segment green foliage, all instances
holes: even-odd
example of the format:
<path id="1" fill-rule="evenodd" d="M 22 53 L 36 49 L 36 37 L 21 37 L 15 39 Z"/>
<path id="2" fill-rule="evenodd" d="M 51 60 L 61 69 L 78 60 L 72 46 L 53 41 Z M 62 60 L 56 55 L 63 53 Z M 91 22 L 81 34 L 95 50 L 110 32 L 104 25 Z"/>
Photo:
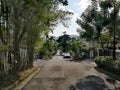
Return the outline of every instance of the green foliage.
<path id="1" fill-rule="evenodd" d="M 56 53 L 57 49 L 57 43 L 52 39 L 48 39 L 50 40 L 46 40 L 46 41 L 43 45 L 43 46 L 40 50 L 39 52 L 40 58 L 47 59 L 48 59 L 52 58 L 52 54 L 53 55 Z"/>
<path id="2" fill-rule="evenodd" d="M 77 20 L 77 24 L 79 24 L 82 28 L 83 30 L 84 28 L 85 32 L 84 31 L 82 37 L 87 39 L 88 40 L 92 40 L 92 39 L 100 42 L 101 46 L 101 48 L 106 49 L 108 49 L 108 43 L 111 41 L 113 41 L 113 58 L 115 58 L 115 48 L 116 44 L 115 41 L 116 43 L 115 37 L 117 33 L 115 32 L 118 32 L 118 29 L 117 29 L 120 24 L 119 22 L 120 20 L 120 14 L 119 16 L 120 10 L 120 1 L 118 0 L 103 0 L 95 1 L 97 0 L 92 0 L 92 2 L 91 6 L 87 6 L 89 7 L 85 10 L 86 11 L 82 13 L 81 17 L 82 18 Z M 106 35 L 104 35 L 102 34 L 106 32 L 104 31 L 109 32 L 109 40 L 107 40 Z M 105 48 L 105 42 L 107 42 L 107 46 Z M 101 7 L 98 7 L 99 6 Z"/>
<path id="3" fill-rule="evenodd" d="M 43 44 L 41 39 L 39 39 L 43 37 L 41 36 L 48 36 L 49 34 L 49 32 L 53 32 L 54 27 L 60 22 L 62 22 L 69 19 L 67 16 L 67 18 L 64 16 L 68 15 L 68 17 L 71 13 L 69 11 L 65 12 L 67 11 L 58 10 L 57 6 L 59 2 L 56 5 L 55 0 L 20 0 L 0 0 L 0 50 L 1 50 L 8 53 L 9 54 L 4 56 L 8 56 L 8 60 L 6 61 L 9 61 L 12 67 L 8 71 L 3 67 L 1 65 L 2 65 L 0 60 L 0 68 L 1 69 L 2 69 L 0 73 L 0 79 L 2 74 L 3 77 L 5 73 L 6 74 L 11 74 L 11 72 L 17 74 L 22 71 L 21 68 L 25 67 L 30 68 L 33 66 L 34 54 L 35 50 L 37 54 L 37 52 L 40 47 L 41 49 L 42 44 Z M 49 40 L 47 44 L 48 46 L 42 48 L 44 48 L 43 51 L 46 52 L 42 54 L 46 54 L 50 56 L 55 52 L 57 46 L 50 41 Z M 26 56 L 21 56 L 20 48 L 25 49 L 22 53 L 25 52 L 26 54 L 23 54 Z M 67 0 L 64 1 L 60 3 L 64 3 L 62 4 L 66 5 L 68 4 Z M 41 45 L 38 45 L 38 41 L 39 43 Z M 25 60 L 23 61 L 22 59 L 24 58 Z M 14 59 L 11 58 L 14 57 Z M 5 64 L 6 63 L 2 64 L 5 65 Z"/>
<path id="4" fill-rule="evenodd" d="M 85 38 L 87 38 L 88 41 L 93 37 L 94 31 L 93 27 L 89 24 L 83 24 L 81 25 L 83 29 L 84 28 L 86 31 L 87 32 L 83 33 L 82 37 Z"/>
<path id="5" fill-rule="evenodd" d="M 111 7 L 112 7 L 112 5 L 110 1 L 108 0 L 104 0 L 106 1 L 101 1 L 100 4 L 101 7 L 105 9 L 107 9 Z"/>
<path id="6" fill-rule="evenodd" d="M 95 4 L 91 5 L 91 7 L 94 7 L 90 9 L 90 5 L 86 10 L 87 11 L 83 12 L 83 14 L 81 16 L 82 20 L 79 20 L 78 18 L 77 23 L 86 31 L 83 33 L 83 37 L 88 39 L 92 39 L 94 38 L 98 40 L 99 40 L 101 33 L 102 35 L 102 30 L 106 28 L 104 27 L 108 28 L 110 26 L 114 27 L 113 26 L 115 22 L 116 26 L 118 25 L 119 17 L 120 17 L 118 13 L 120 12 L 119 10 L 120 10 L 119 6 L 120 2 L 116 0 L 110 1 L 112 0 L 106 0 L 102 1 L 98 1 L 100 2 L 93 1 L 91 1 Z M 99 7 L 93 5 L 96 4 L 94 3 L 99 4 L 100 8 L 100 10 L 96 9 Z M 113 28 L 109 28 L 110 31 Z M 111 12 L 110 10 L 111 8 Z"/>
<path id="7" fill-rule="evenodd" d="M 65 34 L 61 36 L 60 36 L 57 41 L 58 43 L 58 48 L 61 49 L 62 52 L 70 52 L 71 53 L 72 59 L 78 59 L 82 58 L 82 54 L 83 52 L 86 53 L 90 50 L 87 49 L 90 47 L 86 47 L 82 45 L 79 39 L 74 38 L 70 38 L 70 36 Z"/>
<path id="8" fill-rule="evenodd" d="M 63 52 L 69 51 L 69 46 L 71 42 L 71 39 L 69 35 L 65 34 L 61 36 L 60 36 L 57 41 L 59 43 L 58 47 L 61 47 Z"/>
<path id="9" fill-rule="evenodd" d="M 107 57 L 109 56 L 103 57 L 105 56 L 99 56 L 95 58 L 95 62 L 97 63 L 98 67 L 103 67 L 106 63 L 108 61 L 112 61 L 113 60 L 112 57 Z"/>
<path id="10" fill-rule="evenodd" d="M 60 36 L 57 41 L 58 43 L 58 48 L 61 49 L 62 52 L 70 52 L 73 59 L 77 59 L 81 58 L 82 49 L 82 45 L 79 40 L 80 39 L 73 38 L 72 39 L 69 35 L 65 34 L 61 36 Z"/>
<path id="11" fill-rule="evenodd" d="M 60 2 L 64 4 L 62 5 L 66 5 L 64 6 L 68 5 L 68 0 L 55 0 Z"/>
<path id="12" fill-rule="evenodd" d="M 79 24 L 82 28 L 83 30 L 84 28 L 85 32 L 83 32 L 82 37 L 87 39 L 88 41 L 96 38 L 96 36 L 97 38 L 99 34 L 97 33 L 100 32 L 101 28 L 101 23 L 100 23 L 102 18 L 100 17 L 101 15 L 97 13 L 96 8 L 96 6 L 91 5 L 91 8 L 90 6 L 85 10 L 86 11 L 82 13 L 81 17 L 82 19 L 81 20 L 79 19 L 76 21 L 78 25 Z M 95 0 L 95 2 L 93 1 L 95 4 L 96 2 Z"/>
<path id="13" fill-rule="evenodd" d="M 71 43 L 69 47 L 70 47 L 70 51 L 72 52 L 72 58 L 75 59 L 79 59 L 80 57 L 80 55 L 81 51 L 80 53 L 81 45 L 81 44 L 79 40 L 74 38 L 73 37 Z"/>
<path id="14" fill-rule="evenodd" d="M 96 56 L 95 61 L 98 66 L 99 67 L 107 70 L 115 73 L 120 74 L 120 60 L 118 59 L 119 60 L 114 60 L 113 58 L 108 56 L 104 57 L 105 56 L 99 56 L 101 57 L 97 57 Z"/>
<path id="15" fill-rule="evenodd" d="M 106 33 L 105 33 L 100 36 L 103 42 L 104 41 L 105 42 L 110 40 L 111 37 L 109 32 L 108 32 Z"/>

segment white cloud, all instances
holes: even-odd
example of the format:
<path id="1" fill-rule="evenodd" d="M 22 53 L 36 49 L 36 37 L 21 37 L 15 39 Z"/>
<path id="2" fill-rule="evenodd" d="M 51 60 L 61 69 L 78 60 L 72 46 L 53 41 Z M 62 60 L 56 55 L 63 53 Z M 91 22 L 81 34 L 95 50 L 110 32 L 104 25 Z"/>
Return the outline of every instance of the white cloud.
<path id="1" fill-rule="evenodd" d="M 76 13 L 71 9 L 66 9 L 66 10 L 71 12 L 74 13 Z"/>
<path id="2" fill-rule="evenodd" d="M 55 28 L 54 32 L 55 33 L 50 35 L 58 36 L 62 35 L 65 30 L 67 33 L 67 34 L 71 34 L 78 35 L 77 31 L 76 33 L 77 28 L 81 28 L 80 27 L 76 22 L 76 19 L 79 18 L 80 20 L 80 16 L 89 5 L 91 5 L 91 0 L 69 0 L 69 2 L 68 6 L 59 5 L 59 9 L 65 11 L 69 11 L 73 13 L 74 13 L 71 17 L 70 26 L 67 28 L 63 27 L 62 24 L 57 24 L 59 25 Z"/>
<path id="3" fill-rule="evenodd" d="M 66 6 L 60 5 L 59 4 L 59 9 L 65 11 L 66 10 L 65 7 Z"/>
<path id="4" fill-rule="evenodd" d="M 71 21 L 76 22 L 76 21 L 79 16 L 79 14 L 75 13 L 74 14 L 72 17 Z"/>
<path id="5" fill-rule="evenodd" d="M 78 4 L 81 12 L 83 12 L 90 4 L 91 6 L 91 0 L 80 0 L 79 4 Z"/>
<path id="6" fill-rule="evenodd" d="M 60 5 L 58 6 L 59 10 L 68 11 L 74 13 L 76 13 L 71 9 L 66 9 L 66 7 L 62 5 Z"/>
<path id="7" fill-rule="evenodd" d="M 74 12 L 72 9 L 66 9 L 65 6 L 61 5 L 59 5 L 59 9 L 64 11 L 68 11 L 73 13 L 73 15 L 71 17 L 71 21 L 73 22 L 77 21 L 76 20 L 79 16 L 79 14 Z"/>

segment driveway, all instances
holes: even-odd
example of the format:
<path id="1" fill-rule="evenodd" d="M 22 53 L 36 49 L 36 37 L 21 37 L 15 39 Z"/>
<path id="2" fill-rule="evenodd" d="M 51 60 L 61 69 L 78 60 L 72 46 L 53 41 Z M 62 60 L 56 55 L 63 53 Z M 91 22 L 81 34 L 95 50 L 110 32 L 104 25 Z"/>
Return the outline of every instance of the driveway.
<path id="1" fill-rule="evenodd" d="M 41 60 L 38 61 L 35 65 L 41 68 L 42 66 L 42 68 L 28 83 L 23 89 L 24 90 L 120 90 L 120 81 L 118 81 L 97 70 L 95 69 L 96 65 L 95 63 L 88 60 L 79 62 L 70 61 L 62 58 L 61 56 L 54 56 L 53 59 L 47 61 Z"/>

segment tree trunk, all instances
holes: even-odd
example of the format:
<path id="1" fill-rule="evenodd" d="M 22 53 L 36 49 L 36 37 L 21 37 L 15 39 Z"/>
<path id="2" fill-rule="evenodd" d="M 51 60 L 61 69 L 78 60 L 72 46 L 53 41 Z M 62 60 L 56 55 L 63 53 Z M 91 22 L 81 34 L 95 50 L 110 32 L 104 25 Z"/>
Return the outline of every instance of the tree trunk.
<path id="1" fill-rule="evenodd" d="M 30 45 L 28 45 L 28 64 L 29 68 L 32 68 L 33 66 L 34 52 L 34 48 Z"/>
<path id="2" fill-rule="evenodd" d="M 15 62 L 14 60 L 14 66 L 13 71 L 15 69 L 14 73 L 15 71 L 17 74 L 20 70 L 21 63 L 20 56 L 19 43 L 21 42 L 18 41 L 19 31 L 19 27 L 18 23 L 15 23 L 15 28 L 14 32 L 13 36 L 14 34 L 13 39 L 14 39 L 13 44 L 13 53 Z"/>
<path id="3" fill-rule="evenodd" d="M 14 42 L 13 49 L 14 47 L 13 55 L 14 53 L 14 58 L 15 62 L 14 63 L 13 70 L 16 70 L 14 71 L 17 75 L 18 72 L 20 72 L 20 68 L 21 64 L 20 55 L 19 44 L 18 40 L 17 42 Z"/>
<path id="4" fill-rule="evenodd" d="M 101 37 L 100 38 L 101 48 L 102 46 L 104 57 L 105 55 L 105 51 L 104 44 Z"/>

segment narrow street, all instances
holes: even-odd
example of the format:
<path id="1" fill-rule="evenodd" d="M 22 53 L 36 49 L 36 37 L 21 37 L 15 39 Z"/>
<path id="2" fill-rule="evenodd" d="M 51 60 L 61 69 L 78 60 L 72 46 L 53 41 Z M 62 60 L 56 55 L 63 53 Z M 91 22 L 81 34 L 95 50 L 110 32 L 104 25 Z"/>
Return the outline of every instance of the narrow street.
<path id="1" fill-rule="evenodd" d="M 24 90 L 70 90 L 70 88 L 71 84 L 72 85 L 76 88 L 75 90 L 119 90 L 120 88 L 120 82 L 111 78 L 103 73 L 100 72 L 95 69 L 96 65 L 94 62 L 86 61 L 77 62 L 66 60 L 68 59 L 64 59 L 60 56 L 54 56 L 53 59 L 47 61 L 41 60 L 36 63 L 38 67 L 42 67 L 42 68 L 28 83 L 23 89 Z M 72 90 L 74 90 L 75 89 L 71 89 Z"/>

